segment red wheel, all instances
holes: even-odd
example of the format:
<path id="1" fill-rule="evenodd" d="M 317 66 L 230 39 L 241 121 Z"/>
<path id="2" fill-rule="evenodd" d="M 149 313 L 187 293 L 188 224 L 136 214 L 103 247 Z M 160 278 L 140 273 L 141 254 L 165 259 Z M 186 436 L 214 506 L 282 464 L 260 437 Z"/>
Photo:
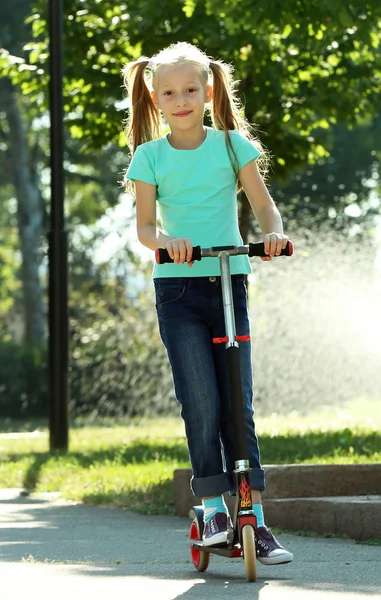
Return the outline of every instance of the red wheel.
<path id="1" fill-rule="evenodd" d="M 191 544 L 190 548 L 192 561 L 196 569 L 200 572 L 202 572 L 206 570 L 209 564 L 210 558 L 210 553 L 204 552 L 196 548 L 195 549 Z M 190 540 L 201 540 L 201 536 L 200 532 L 197 518 L 195 518 L 192 523 L 190 529 Z"/>

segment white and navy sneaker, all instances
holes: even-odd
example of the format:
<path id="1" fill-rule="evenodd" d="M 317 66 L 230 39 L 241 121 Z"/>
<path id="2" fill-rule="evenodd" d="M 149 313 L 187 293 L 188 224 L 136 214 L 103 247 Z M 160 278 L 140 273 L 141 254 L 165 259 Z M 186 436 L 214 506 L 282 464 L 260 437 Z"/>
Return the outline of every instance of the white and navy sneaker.
<path id="1" fill-rule="evenodd" d="M 232 524 L 230 516 L 228 514 L 221 512 L 217 512 L 204 526 L 203 538 L 204 546 L 210 546 L 223 544 L 227 544 L 228 534 L 228 530 L 232 530 Z"/>
<path id="2" fill-rule="evenodd" d="M 290 563 L 293 559 L 293 554 L 284 548 L 278 541 L 269 529 L 265 525 L 257 528 L 255 532 L 256 544 L 256 551 L 258 560 L 263 564 L 268 565 L 274 565 Z"/>

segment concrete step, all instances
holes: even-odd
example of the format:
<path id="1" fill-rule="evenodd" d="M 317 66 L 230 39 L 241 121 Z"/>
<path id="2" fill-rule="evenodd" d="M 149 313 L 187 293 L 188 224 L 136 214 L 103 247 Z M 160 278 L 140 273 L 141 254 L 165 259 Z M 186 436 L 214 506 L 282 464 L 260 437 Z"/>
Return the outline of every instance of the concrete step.
<path id="1" fill-rule="evenodd" d="M 381 538 L 381 465 L 373 464 L 362 464 L 358 465 L 287 465 L 265 466 L 266 480 L 266 490 L 263 494 L 263 503 L 267 522 L 270 526 L 295 531 L 310 531 L 318 533 L 344 535 L 360 540 L 376 538 Z M 193 506 L 201 503 L 201 498 L 193 496 L 190 487 L 191 469 L 179 469 L 174 472 L 174 490 L 175 512 L 178 516 L 188 516 Z M 225 493 L 225 500 L 230 511 L 234 510 L 235 498 Z"/>
<path id="2" fill-rule="evenodd" d="M 265 466 L 266 489 L 263 494 L 263 498 L 314 497 L 365 495 L 381 495 L 381 464 L 361 464 L 297 465 L 271 465 Z"/>
<path id="3" fill-rule="evenodd" d="M 324 534 L 344 535 L 352 539 L 360 540 L 381 539 L 381 496 L 351 496 L 349 497 L 305 498 L 291 498 L 267 500 L 263 501 L 264 511 L 266 518 L 266 523 L 270 526 L 292 531 L 309 531 Z"/>

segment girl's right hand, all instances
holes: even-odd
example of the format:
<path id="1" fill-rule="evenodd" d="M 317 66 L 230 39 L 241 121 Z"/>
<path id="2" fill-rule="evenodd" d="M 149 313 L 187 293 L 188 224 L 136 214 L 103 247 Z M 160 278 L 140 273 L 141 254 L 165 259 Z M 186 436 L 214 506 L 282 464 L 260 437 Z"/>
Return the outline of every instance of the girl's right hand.
<path id="1" fill-rule="evenodd" d="M 173 259 L 175 264 L 182 264 L 187 261 L 189 267 L 191 267 L 194 261 L 191 260 L 192 258 L 193 247 L 191 241 L 187 238 L 172 238 L 166 242 L 164 247 L 168 252 L 169 256 Z"/>

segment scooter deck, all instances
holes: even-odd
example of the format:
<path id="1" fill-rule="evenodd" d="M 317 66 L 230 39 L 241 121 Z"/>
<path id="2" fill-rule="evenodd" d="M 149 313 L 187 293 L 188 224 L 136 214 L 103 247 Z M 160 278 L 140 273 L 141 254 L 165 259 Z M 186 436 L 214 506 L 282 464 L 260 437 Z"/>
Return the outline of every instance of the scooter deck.
<path id="1" fill-rule="evenodd" d="M 222 542 L 211 545 L 205 545 L 205 542 L 202 540 L 198 540 L 190 539 L 190 544 L 196 548 L 203 550 L 209 548 L 217 548 L 222 547 L 224 548 L 231 547 L 231 543 L 230 545 L 229 542 Z"/>
<path id="2" fill-rule="evenodd" d="M 238 543 L 233 546 L 231 543 L 222 543 L 214 545 L 204 545 L 204 540 L 195 540 L 191 539 L 190 542 L 191 547 L 204 552 L 216 554 L 227 557 L 233 558 L 237 558 L 242 556 L 242 549 L 240 544 Z"/>

